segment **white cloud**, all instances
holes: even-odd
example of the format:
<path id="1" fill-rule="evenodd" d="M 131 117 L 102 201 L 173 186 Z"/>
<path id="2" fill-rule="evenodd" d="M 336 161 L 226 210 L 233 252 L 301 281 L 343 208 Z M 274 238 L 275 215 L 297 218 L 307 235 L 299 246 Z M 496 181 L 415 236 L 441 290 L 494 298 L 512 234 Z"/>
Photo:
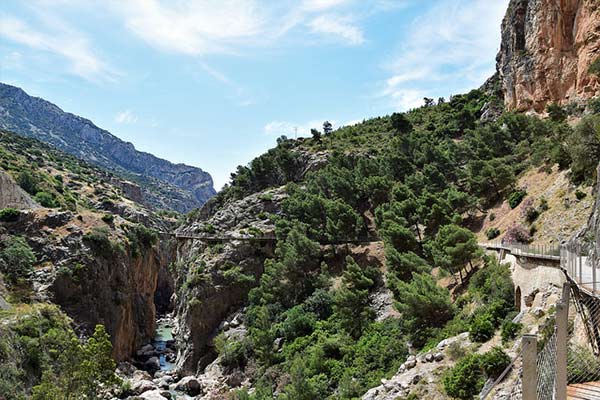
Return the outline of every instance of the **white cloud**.
<path id="1" fill-rule="evenodd" d="M 113 81 L 118 74 L 96 55 L 89 42 L 82 34 L 61 23 L 54 21 L 52 29 L 46 31 L 35 29 L 21 20 L 9 15 L 0 15 L 0 36 L 5 39 L 33 49 L 52 53 L 61 56 L 69 62 L 69 72 L 91 81 L 104 80 Z"/>
<path id="2" fill-rule="evenodd" d="M 357 26 L 353 24 L 350 18 L 331 15 L 320 15 L 312 20 L 307 24 L 313 33 L 332 35 L 339 38 L 345 43 L 349 45 L 359 45 L 365 42 L 364 36 L 362 30 Z"/>
<path id="3" fill-rule="evenodd" d="M 314 33 L 327 36 L 335 35 L 352 44 L 360 44 L 364 42 L 363 31 L 348 17 L 327 17 L 326 24 L 320 24 L 323 13 L 338 9 L 348 4 L 352 0 L 306 0 L 300 3 L 292 1 L 268 2 L 257 0 L 194 0 L 185 2 L 160 0 L 113 0 L 111 4 L 113 9 L 124 21 L 127 28 L 137 36 L 155 48 L 165 51 L 197 56 L 218 53 L 236 53 L 244 46 L 269 44 L 280 38 L 294 28 L 308 25 Z"/>
<path id="4" fill-rule="evenodd" d="M 218 0 L 183 2 L 162 2 L 158 0 L 127 0 L 113 2 L 114 8 L 124 17 L 127 28 L 149 44 L 159 49 L 193 55 L 199 55 L 210 53 L 232 51 L 232 46 L 250 38 L 258 36 L 265 28 L 265 17 L 262 10 L 254 0 Z"/>
<path id="5" fill-rule="evenodd" d="M 115 120 L 117 123 L 124 124 L 135 124 L 138 120 L 138 118 L 136 114 L 129 110 L 125 110 L 125 111 L 120 112 L 115 116 Z"/>
<path id="6" fill-rule="evenodd" d="M 435 97 L 458 93 L 478 86 L 494 72 L 494 60 L 500 41 L 500 24 L 509 0 L 441 0 L 425 13 L 414 20 L 411 27 L 411 32 L 403 41 L 396 56 L 386 64 L 385 68 L 390 72 L 391 76 L 383 83 L 379 94 L 389 99 L 393 106 L 405 110 L 422 104 L 422 96 Z M 439 87 L 449 88 L 456 93 L 441 93 Z"/>
<path id="7" fill-rule="evenodd" d="M 342 5 L 349 2 L 348 0 L 304 0 L 302 4 L 302 9 L 309 11 L 321 11 L 329 9 L 338 6 Z"/>

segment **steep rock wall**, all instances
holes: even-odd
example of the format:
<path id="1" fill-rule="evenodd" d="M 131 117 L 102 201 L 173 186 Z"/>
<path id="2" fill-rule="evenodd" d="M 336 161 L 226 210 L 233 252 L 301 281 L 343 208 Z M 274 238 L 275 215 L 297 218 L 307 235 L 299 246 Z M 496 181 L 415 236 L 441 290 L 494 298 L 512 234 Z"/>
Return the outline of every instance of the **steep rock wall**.
<path id="1" fill-rule="evenodd" d="M 500 50 L 497 56 L 497 69 L 500 75 L 505 103 L 507 110 L 544 112 L 546 105 L 550 103 L 568 104 L 572 102 L 590 98 L 600 94 L 600 83 L 598 77 L 589 73 L 589 66 L 600 54 L 600 6 L 596 0 L 511 0 L 502 24 L 502 37 Z"/>

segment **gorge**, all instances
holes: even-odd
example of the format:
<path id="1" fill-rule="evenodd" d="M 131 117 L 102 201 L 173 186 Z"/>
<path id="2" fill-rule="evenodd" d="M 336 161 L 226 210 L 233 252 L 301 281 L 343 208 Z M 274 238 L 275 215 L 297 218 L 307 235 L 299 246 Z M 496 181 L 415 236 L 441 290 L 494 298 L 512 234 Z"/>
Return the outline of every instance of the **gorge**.
<path id="1" fill-rule="evenodd" d="M 262 400 L 363 399 L 368 400 L 473 398 L 497 379 L 509 363 L 523 334 L 540 334 L 554 316 L 560 281 L 551 270 L 482 252 L 480 244 L 490 241 L 559 247 L 574 237 L 597 237 L 597 168 L 600 158 L 600 10 L 594 0 L 510 0 L 504 21 L 496 74 L 480 88 L 400 112 L 300 138 L 279 137 L 277 145 L 232 173 L 230 183 L 216 194 L 211 176 L 199 168 L 173 163 L 139 151 L 94 124 L 7 84 L 0 85 L 0 355 L 6 367 L 0 374 L 0 399 L 201 399 Z M 516 384 L 518 372 L 508 372 L 490 398 L 504 399 Z M 527 277 L 527 268 L 537 270 L 536 280 Z"/>

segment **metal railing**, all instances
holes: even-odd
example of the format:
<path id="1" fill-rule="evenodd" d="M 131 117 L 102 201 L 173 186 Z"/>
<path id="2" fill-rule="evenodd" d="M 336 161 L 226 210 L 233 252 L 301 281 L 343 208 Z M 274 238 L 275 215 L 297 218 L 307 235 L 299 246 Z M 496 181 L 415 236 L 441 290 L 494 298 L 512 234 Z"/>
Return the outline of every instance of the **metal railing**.
<path id="1" fill-rule="evenodd" d="M 501 241 L 490 241 L 479 243 L 479 246 L 486 249 L 497 250 L 503 250 L 509 253 L 517 256 L 560 261 L 561 247 L 559 244 L 533 244 L 513 243 L 509 243 Z"/>
<path id="2" fill-rule="evenodd" d="M 593 295 L 600 294 L 600 275 L 598 259 L 598 249 L 593 245 L 589 243 L 583 243 L 577 241 L 564 245 L 561 250 L 561 266 L 570 279 L 578 286 L 585 291 L 589 292 Z"/>

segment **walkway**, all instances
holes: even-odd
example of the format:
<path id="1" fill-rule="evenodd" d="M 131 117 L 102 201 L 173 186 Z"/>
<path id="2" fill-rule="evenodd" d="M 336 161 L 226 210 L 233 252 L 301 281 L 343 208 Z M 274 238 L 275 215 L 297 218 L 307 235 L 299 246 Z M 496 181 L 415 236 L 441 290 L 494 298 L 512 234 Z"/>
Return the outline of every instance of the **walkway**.
<path id="1" fill-rule="evenodd" d="M 573 384 L 567 386 L 567 400 L 596 400 L 600 399 L 600 382 L 589 382 L 581 384 Z"/>
<path id="2" fill-rule="evenodd" d="M 170 235 L 173 236 L 177 239 L 188 240 L 197 240 L 214 243 L 220 243 L 232 241 L 276 242 L 277 238 L 274 234 L 258 235 L 228 235 L 206 234 L 199 234 L 175 232 Z M 326 239 L 318 240 L 319 243 L 323 245 L 335 245 L 354 244 L 359 245 L 375 243 L 380 243 L 382 239 L 376 238 L 358 238 L 354 239 L 350 238 L 340 238 L 338 239 Z"/>

